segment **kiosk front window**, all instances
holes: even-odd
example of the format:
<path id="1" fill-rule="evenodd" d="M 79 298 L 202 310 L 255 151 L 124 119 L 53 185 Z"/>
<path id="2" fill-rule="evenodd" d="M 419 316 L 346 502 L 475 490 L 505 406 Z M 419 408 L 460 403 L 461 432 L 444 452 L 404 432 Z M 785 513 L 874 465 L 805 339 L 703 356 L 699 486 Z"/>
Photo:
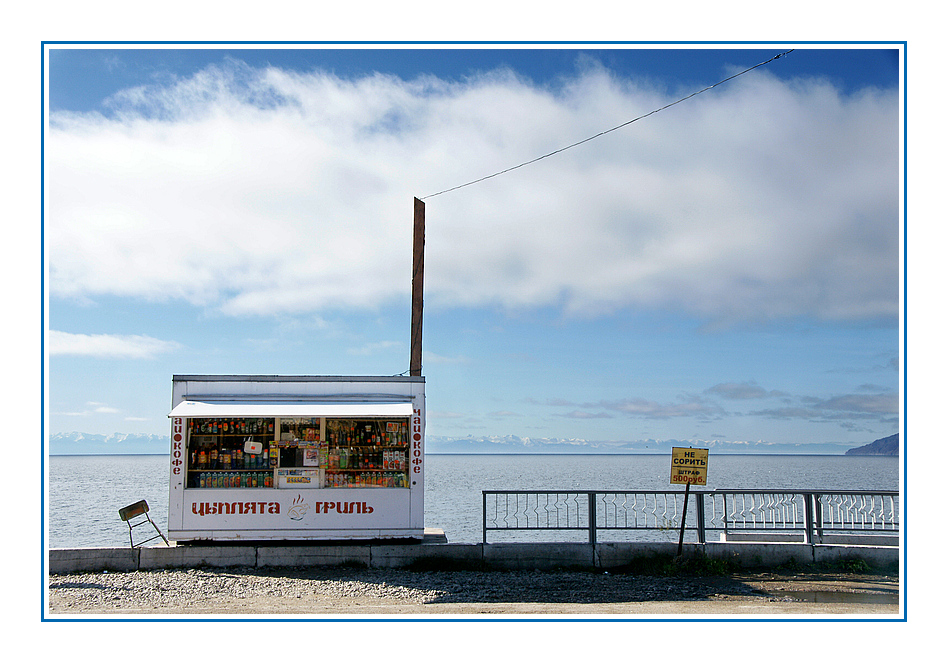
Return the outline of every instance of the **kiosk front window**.
<path id="1" fill-rule="evenodd" d="M 235 418 L 192 418 L 187 420 L 188 441 L 186 489 L 229 488 L 298 488 L 303 484 L 313 488 L 407 488 L 409 484 L 409 422 L 407 417 L 372 417 L 350 418 L 316 417 L 290 417 L 278 418 L 239 417 Z"/>

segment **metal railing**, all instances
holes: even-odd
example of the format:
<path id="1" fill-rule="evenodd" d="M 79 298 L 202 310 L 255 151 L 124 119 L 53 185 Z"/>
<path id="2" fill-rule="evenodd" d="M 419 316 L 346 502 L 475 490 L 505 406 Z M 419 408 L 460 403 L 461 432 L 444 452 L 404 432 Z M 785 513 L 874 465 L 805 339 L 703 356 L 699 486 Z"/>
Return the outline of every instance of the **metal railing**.
<path id="1" fill-rule="evenodd" d="M 768 531 L 803 534 L 804 542 L 821 543 L 824 533 L 871 533 L 899 534 L 900 493 L 893 491 L 715 490 L 710 491 L 690 491 L 694 507 L 687 509 L 685 531 L 694 532 L 698 543 L 706 543 L 709 532 L 755 532 Z M 590 544 L 596 544 L 601 531 L 679 532 L 686 495 L 683 491 L 482 491 L 483 542 L 487 543 L 488 531 L 587 531 Z"/>

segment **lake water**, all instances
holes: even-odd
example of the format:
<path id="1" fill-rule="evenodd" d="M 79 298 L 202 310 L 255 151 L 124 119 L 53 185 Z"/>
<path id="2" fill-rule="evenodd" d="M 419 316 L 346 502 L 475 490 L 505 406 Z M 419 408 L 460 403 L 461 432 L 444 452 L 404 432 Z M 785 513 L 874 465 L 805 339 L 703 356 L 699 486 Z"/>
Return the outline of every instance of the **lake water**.
<path id="1" fill-rule="evenodd" d="M 451 543 L 481 542 L 481 490 L 682 490 L 669 484 L 670 456 L 659 455 L 427 455 L 426 462 L 425 526 L 442 528 Z M 118 518 L 118 509 L 142 499 L 148 500 L 151 518 L 167 533 L 169 459 L 167 455 L 115 455 L 107 456 L 52 456 L 48 461 L 47 544 L 50 548 L 128 546 L 128 527 Z M 710 458 L 707 489 L 900 490 L 899 458 L 863 456 L 819 456 L 721 455 Z"/>

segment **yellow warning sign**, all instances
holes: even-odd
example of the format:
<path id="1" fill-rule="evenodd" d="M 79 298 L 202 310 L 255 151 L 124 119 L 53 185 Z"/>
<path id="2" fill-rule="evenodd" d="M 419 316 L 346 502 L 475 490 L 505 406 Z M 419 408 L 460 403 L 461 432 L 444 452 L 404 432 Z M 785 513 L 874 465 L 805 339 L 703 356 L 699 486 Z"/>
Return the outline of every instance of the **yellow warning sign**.
<path id="1" fill-rule="evenodd" d="M 672 447 L 671 484 L 684 484 L 707 485 L 708 449 L 701 449 Z"/>

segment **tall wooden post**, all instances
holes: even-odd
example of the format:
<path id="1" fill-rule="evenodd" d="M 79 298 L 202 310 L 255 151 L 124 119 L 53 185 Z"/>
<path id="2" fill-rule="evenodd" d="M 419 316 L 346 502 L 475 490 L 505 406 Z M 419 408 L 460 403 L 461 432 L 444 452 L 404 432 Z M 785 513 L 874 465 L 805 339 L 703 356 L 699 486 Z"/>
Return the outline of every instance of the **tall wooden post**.
<path id="1" fill-rule="evenodd" d="M 413 252 L 411 334 L 410 361 L 410 376 L 422 376 L 422 322 L 423 300 L 424 260 L 425 213 L 425 204 L 420 200 L 414 197 Z"/>

